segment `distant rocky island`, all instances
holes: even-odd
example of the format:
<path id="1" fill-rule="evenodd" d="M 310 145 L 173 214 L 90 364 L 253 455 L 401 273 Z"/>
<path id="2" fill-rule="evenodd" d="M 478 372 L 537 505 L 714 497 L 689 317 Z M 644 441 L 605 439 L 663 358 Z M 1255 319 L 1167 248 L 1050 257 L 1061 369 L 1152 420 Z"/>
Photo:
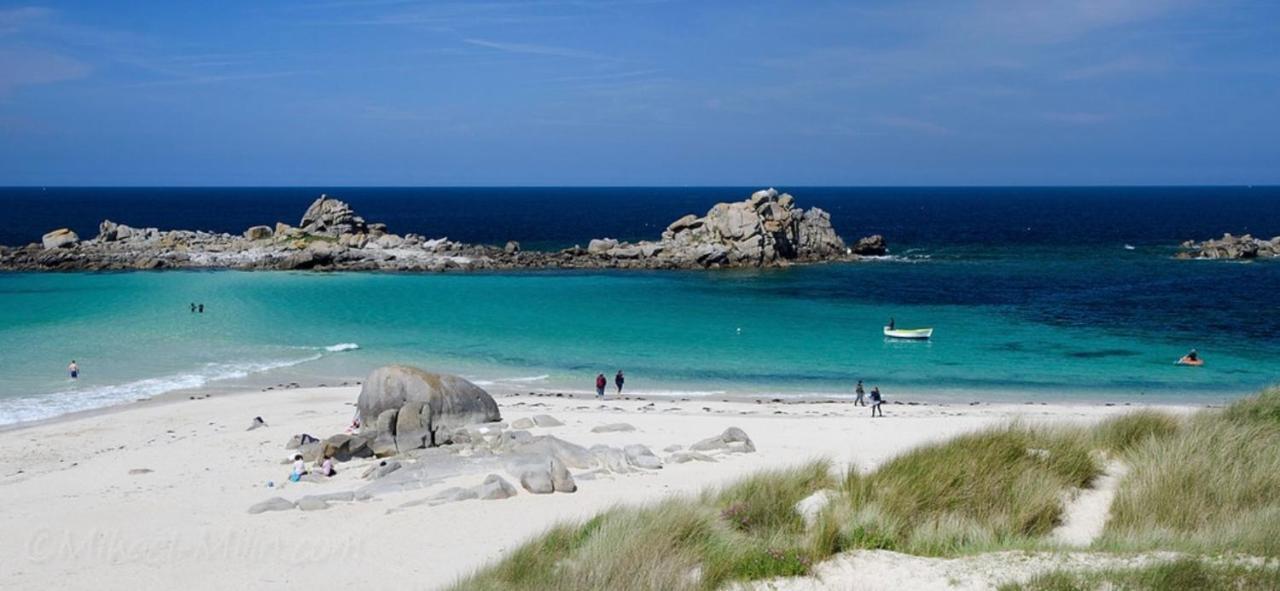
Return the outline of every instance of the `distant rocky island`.
<path id="1" fill-rule="evenodd" d="M 715 204 L 704 216 L 687 215 L 671 223 L 657 241 L 623 242 L 609 238 L 592 239 L 586 247 L 577 246 L 557 251 L 525 251 L 513 240 L 502 246 L 467 244 L 413 234 L 397 235 L 382 223 L 368 223 L 343 201 L 323 194 L 307 208 L 296 227 L 282 222 L 250 227 L 240 235 L 199 231 L 138 228 L 104 219 L 95 238 L 83 240 L 73 231 L 63 228 L 44 234 L 41 242 L 17 247 L 0 247 L 0 270 L 43 271 L 166 269 L 311 270 L 322 271 L 428 271 L 530 269 L 689 269 L 787 266 L 791 264 L 853 260 L 887 253 L 885 241 L 879 234 L 860 239 L 850 248 L 832 227 L 829 214 L 818 208 L 800 209 L 791 195 L 770 188 L 756 192 L 741 202 Z"/>
<path id="2" fill-rule="evenodd" d="M 1280 235 L 1268 240 L 1254 237 L 1248 234 L 1237 236 L 1227 233 L 1222 238 L 1198 242 L 1191 239 L 1181 244 L 1182 251 L 1178 253 L 1177 258 L 1184 259 L 1221 259 L 1242 260 L 1276 258 L 1280 258 Z"/>

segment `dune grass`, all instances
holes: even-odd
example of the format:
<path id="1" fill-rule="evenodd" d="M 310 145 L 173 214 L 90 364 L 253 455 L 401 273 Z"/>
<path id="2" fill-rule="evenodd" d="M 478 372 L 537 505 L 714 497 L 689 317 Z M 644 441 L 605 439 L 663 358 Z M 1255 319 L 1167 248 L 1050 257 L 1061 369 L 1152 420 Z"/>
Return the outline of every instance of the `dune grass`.
<path id="1" fill-rule="evenodd" d="M 1056 571 L 1035 577 L 1026 582 L 1001 585 L 999 591 L 1202 591 L 1268 591 L 1280 589 L 1280 569 L 1272 567 L 1249 567 L 1238 565 L 1209 563 L 1198 559 L 1186 558 L 1180 560 L 1153 564 L 1148 566 L 1087 572 Z"/>
<path id="2" fill-rule="evenodd" d="M 1132 469 L 1118 490 L 1111 516 L 1098 548 L 1125 550 L 1171 549 L 1205 553 L 1237 552 L 1270 557 L 1280 557 L 1280 391 L 1273 390 L 1237 402 L 1222 411 L 1199 412 L 1172 436 L 1144 438 L 1124 454 Z"/>
<path id="3" fill-rule="evenodd" d="M 1129 475 L 1121 482 L 1104 535 L 1092 548 L 1101 551 L 1173 550 L 1214 555 L 1233 552 L 1280 558 L 1280 391 L 1273 390 L 1218 411 L 1204 411 L 1185 418 L 1147 410 L 1109 419 L 1090 427 L 1031 427 L 1017 423 L 910 450 L 866 474 L 850 468 L 841 479 L 833 478 L 828 462 L 814 462 L 789 470 L 763 472 L 723 488 L 638 508 L 614 508 L 584 523 L 557 526 L 452 587 L 460 590 L 717 589 L 730 582 L 809 574 L 813 565 L 845 549 L 885 549 L 919 555 L 943 556 L 1008 549 L 1053 549 L 1046 537 L 1062 519 L 1064 491 L 1088 486 L 1100 474 L 1103 459 L 1117 458 L 1130 465 Z M 1039 591 L 1066 589 L 1247 589 L 1280 588 L 1274 569 L 1254 571 L 1192 560 L 1133 569 L 1085 573 L 1052 573 L 1012 588 Z M 818 490 L 827 490 L 832 500 L 809 528 L 794 510 L 796 503 Z"/>
<path id="4" fill-rule="evenodd" d="M 673 499 L 649 507 L 612 509 L 582 524 L 558 526 L 518 548 L 504 560 L 456 584 L 453 589 L 500 590 L 531 590 L 662 589 L 681 590 L 714 589 L 729 581 L 806 574 L 815 559 L 813 537 L 792 507 L 813 492 L 833 486 L 829 462 L 814 462 L 794 469 L 759 473 L 727 487 L 690 498 Z"/>
<path id="5" fill-rule="evenodd" d="M 990 548 L 1023 547 L 1051 531 L 1061 517 L 1063 491 L 1085 486 L 1100 473 L 1099 463 L 1090 453 L 1088 432 L 1078 428 L 1031 428 L 1013 425 L 962 436 L 942 443 L 911 450 L 864 476 L 850 470 L 845 482 L 844 506 L 834 508 L 826 517 L 836 520 L 841 533 L 841 548 L 879 548 L 923 555 L 947 555 Z"/>

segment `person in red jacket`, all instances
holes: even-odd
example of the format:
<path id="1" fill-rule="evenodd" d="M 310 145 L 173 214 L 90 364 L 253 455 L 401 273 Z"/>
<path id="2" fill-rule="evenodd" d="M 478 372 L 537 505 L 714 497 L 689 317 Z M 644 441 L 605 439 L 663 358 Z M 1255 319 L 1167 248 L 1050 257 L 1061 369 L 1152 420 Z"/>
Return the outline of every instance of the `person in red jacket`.
<path id="1" fill-rule="evenodd" d="M 598 397 L 604 397 L 605 389 L 607 385 L 607 380 L 604 374 L 600 372 L 596 379 L 596 389 Z"/>

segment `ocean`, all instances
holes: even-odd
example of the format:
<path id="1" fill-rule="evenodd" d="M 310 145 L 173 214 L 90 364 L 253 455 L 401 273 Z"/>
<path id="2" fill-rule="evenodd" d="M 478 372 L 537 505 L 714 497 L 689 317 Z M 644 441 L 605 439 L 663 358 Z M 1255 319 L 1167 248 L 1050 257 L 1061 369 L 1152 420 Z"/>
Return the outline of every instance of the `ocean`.
<path id="1" fill-rule="evenodd" d="M 650 272 L 527 272 L 448 274 L 326 274 L 279 272 L 0 273 L 0 425 L 189 389 L 224 390 L 297 382 L 307 385 L 353 382 L 381 363 L 399 362 L 458 373 L 490 388 L 589 392 L 595 375 L 625 370 L 629 391 L 694 396 L 737 394 L 778 397 L 847 395 L 857 378 L 882 389 L 890 400 L 1219 403 L 1280 381 L 1280 262 L 1175 261 L 1171 258 L 1181 240 L 1215 237 L 1225 232 L 1280 236 L 1280 188 L 864 188 L 778 187 L 795 195 L 800 207 L 822 206 L 846 241 L 877 232 L 887 237 L 891 256 L 873 261 L 771 270 Z M 670 220 L 748 195 L 753 188 L 313 188 L 20 188 L 0 189 L 0 244 L 30 243 L 52 228 L 67 226 L 90 238 L 103 218 L 134 225 L 238 232 L 255 223 L 294 222 L 321 191 L 346 200 L 369 221 L 385 221 L 393 232 L 499 244 L 514 238 L 527 248 L 561 248 L 603 236 L 632 240 L 657 237 Z M 880 327 L 892 316 L 900 327 L 934 326 L 931 342 L 896 342 L 884 340 Z M 1203 368 L 1177 367 L 1172 362 L 1194 346 L 1207 361 Z M 80 380 L 67 380 L 64 367 L 74 358 L 82 369 Z M 205 314 L 189 312 L 191 302 L 205 303 Z"/>

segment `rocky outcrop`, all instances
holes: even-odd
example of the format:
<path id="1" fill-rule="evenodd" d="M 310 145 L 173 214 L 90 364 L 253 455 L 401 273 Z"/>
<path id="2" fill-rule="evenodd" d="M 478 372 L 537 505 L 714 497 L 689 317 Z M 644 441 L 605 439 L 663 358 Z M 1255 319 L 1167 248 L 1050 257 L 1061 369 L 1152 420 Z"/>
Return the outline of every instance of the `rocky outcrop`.
<path id="1" fill-rule="evenodd" d="M 610 251 L 628 250 L 628 254 L 643 257 L 646 251 L 654 252 L 653 257 L 666 258 L 688 266 L 770 266 L 792 261 L 816 261 L 842 257 L 848 254 L 844 243 L 831 225 L 829 213 L 816 208 L 805 211 L 794 206 L 794 197 L 771 188 L 759 191 L 743 202 L 717 204 L 701 218 L 687 215 L 670 224 L 658 244 L 642 243 L 630 250 L 627 245 L 615 245 Z"/>
<path id="2" fill-rule="evenodd" d="M 349 204 L 323 194 L 308 207 L 296 227 L 282 222 L 252 226 L 238 234 L 132 227 L 104 219 L 95 238 L 82 242 L 71 229 L 58 229 L 43 236 L 41 242 L 23 247 L 0 248 L 0 270 L 117 270 L 196 269 L 438 272 L 464 270 L 541 269 L 684 269 L 785 266 L 794 263 L 854 260 L 861 256 L 882 256 L 887 250 L 882 236 L 867 236 L 848 248 L 832 226 L 829 214 L 817 208 L 800 209 L 791 195 L 766 188 L 739 202 L 717 204 L 702 216 L 686 215 L 672 222 L 658 239 L 630 243 L 611 238 L 592 239 L 585 248 L 576 246 L 558 251 L 530 251 L 513 240 L 502 246 L 476 245 L 389 232 L 385 224 L 366 222 Z"/>
<path id="3" fill-rule="evenodd" d="M 852 254 L 860 256 L 884 256 L 887 252 L 887 245 L 883 236 L 877 234 L 859 239 L 851 249 Z"/>
<path id="4" fill-rule="evenodd" d="M 335 236 L 354 234 L 369 234 L 369 228 L 364 219 L 355 213 L 348 203 L 322 194 L 319 198 L 310 205 L 302 217 L 299 226 L 302 231 L 309 234 Z"/>
<path id="5" fill-rule="evenodd" d="M 42 235 L 42 247 L 47 250 L 72 247 L 79 242 L 79 237 L 75 232 L 66 228 L 61 228 Z"/>
<path id="6" fill-rule="evenodd" d="M 379 455 L 437 445 L 445 442 L 454 430 L 470 425 L 502 420 L 497 405 L 491 396 L 478 386 L 458 376 L 433 373 L 409 366 L 392 365 L 376 369 L 364 380 L 357 402 L 362 428 L 361 435 L 373 441 L 372 450 Z"/>
<path id="7" fill-rule="evenodd" d="M 1201 242 L 1187 241 L 1182 244 L 1183 251 L 1178 254 L 1177 258 L 1186 259 L 1220 259 L 1243 260 L 1280 257 L 1280 235 L 1267 240 L 1254 237 L 1248 234 L 1237 236 L 1227 233 L 1222 238 Z"/>

